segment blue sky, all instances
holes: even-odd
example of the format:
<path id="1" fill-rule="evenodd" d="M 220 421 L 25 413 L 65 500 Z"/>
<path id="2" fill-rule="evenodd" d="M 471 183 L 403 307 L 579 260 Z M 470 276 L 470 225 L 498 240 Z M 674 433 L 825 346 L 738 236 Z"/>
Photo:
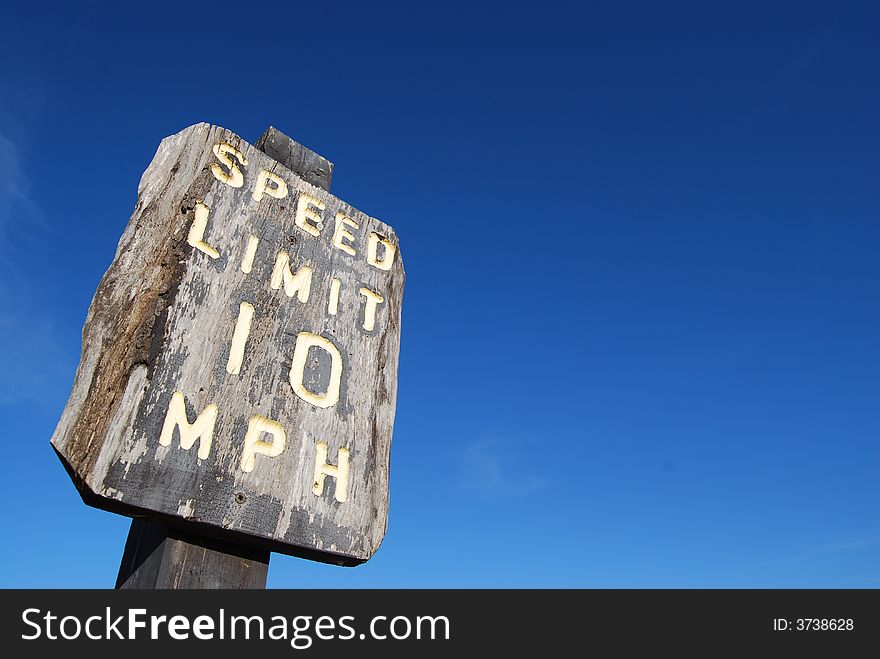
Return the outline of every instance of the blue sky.
<path id="1" fill-rule="evenodd" d="M 0 586 L 113 586 L 129 520 L 84 506 L 48 443 L 72 385 L 86 310 L 135 203 L 137 183 L 161 139 L 201 120 L 219 124 L 253 142 L 270 123 L 336 162 L 333 194 L 396 227 L 407 270 L 388 536 L 373 561 L 349 570 L 273 555 L 269 587 L 880 587 L 880 258 L 879 11 L 869 3 L 731 3 L 725 8 L 675 3 L 410 4 L 314 2 L 307 8 L 213 2 L 203 10 L 175 4 L 78 3 L 52 8 L 27 2 L 3 8 L 0 38 L 0 411 L 7 462 L 2 481 L 5 521 L 0 550 Z"/>

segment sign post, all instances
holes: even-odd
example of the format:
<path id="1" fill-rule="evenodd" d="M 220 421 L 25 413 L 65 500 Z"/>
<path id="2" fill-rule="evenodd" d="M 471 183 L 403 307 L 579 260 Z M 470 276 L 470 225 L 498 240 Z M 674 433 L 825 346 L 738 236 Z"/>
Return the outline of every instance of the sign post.
<path id="1" fill-rule="evenodd" d="M 254 147 L 226 129 L 199 123 L 163 141 L 140 183 L 137 203 L 112 263 L 95 294 L 83 332 L 83 352 L 71 395 L 51 442 L 87 504 L 135 517 L 117 583 L 121 587 L 263 587 L 271 550 L 346 566 L 369 560 L 381 543 L 387 524 L 390 441 L 395 412 L 402 290 L 405 277 L 397 237 L 391 228 L 327 193 L 333 165 L 271 127 Z"/>

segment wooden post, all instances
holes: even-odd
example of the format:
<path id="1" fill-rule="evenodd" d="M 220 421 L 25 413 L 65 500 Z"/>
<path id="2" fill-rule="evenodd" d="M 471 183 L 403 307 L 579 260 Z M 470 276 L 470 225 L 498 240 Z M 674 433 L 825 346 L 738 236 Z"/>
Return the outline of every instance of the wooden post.
<path id="1" fill-rule="evenodd" d="M 196 589 L 201 588 L 262 589 L 266 587 L 270 552 L 199 535 L 147 519 L 136 518 L 132 520 L 116 583 L 116 589 Z M 333 163 L 270 126 L 255 144 L 258 149 L 314 185 L 329 191 Z"/>
<path id="2" fill-rule="evenodd" d="M 116 584 L 116 589 L 194 589 L 215 588 L 238 589 L 263 589 L 266 585 L 270 552 L 193 534 L 146 519 L 133 519 L 127 540 Z"/>

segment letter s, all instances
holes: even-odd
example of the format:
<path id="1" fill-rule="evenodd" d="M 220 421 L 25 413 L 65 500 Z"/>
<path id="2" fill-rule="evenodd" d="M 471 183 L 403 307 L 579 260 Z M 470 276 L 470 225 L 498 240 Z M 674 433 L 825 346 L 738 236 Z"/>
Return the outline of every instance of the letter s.
<path id="1" fill-rule="evenodd" d="M 24 623 L 33 627 L 37 630 L 35 635 L 29 636 L 22 634 L 22 640 L 33 640 L 38 638 L 41 634 L 41 627 L 37 624 L 27 619 L 28 614 L 32 612 L 39 614 L 41 610 L 33 608 L 30 608 L 23 611 L 22 616 L 22 620 Z"/>
<path id="2" fill-rule="evenodd" d="M 212 148 L 213 152 L 217 158 L 229 169 L 229 173 L 225 172 L 216 162 L 211 165 L 212 173 L 218 180 L 234 188 L 238 188 L 242 187 L 244 180 L 243 174 L 234 160 L 229 156 L 231 155 L 243 165 L 248 164 L 243 154 L 227 143 L 217 143 Z"/>

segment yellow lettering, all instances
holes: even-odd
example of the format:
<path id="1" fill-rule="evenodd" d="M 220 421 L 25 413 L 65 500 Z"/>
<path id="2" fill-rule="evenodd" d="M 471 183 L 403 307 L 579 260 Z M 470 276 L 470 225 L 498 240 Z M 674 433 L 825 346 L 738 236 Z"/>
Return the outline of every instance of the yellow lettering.
<path id="1" fill-rule="evenodd" d="M 246 345 L 251 329 L 252 320 L 254 315 L 254 308 L 249 302 L 241 302 L 237 319 L 233 335 L 231 348 L 226 367 L 227 372 L 232 375 L 239 375 L 243 359 Z"/>
<path id="2" fill-rule="evenodd" d="M 259 244 L 259 237 L 250 234 L 241 266 L 241 271 L 246 274 L 249 274 L 252 270 L 257 248 Z"/>
<path id="3" fill-rule="evenodd" d="M 210 210 L 203 202 L 197 201 L 194 211 L 194 219 L 189 232 L 187 240 L 188 244 L 206 254 L 213 259 L 219 258 L 220 254 L 216 249 L 204 241 L 204 236 L 207 226 Z"/>
<path id="4" fill-rule="evenodd" d="M 256 455 L 262 455 L 268 457 L 276 457 L 283 452 L 286 442 L 286 432 L 280 423 L 264 416 L 254 415 L 249 420 L 244 442 L 244 450 L 240 466 L 243 472 L 252 472 L 256 462 Z M 272 439 L 269 443 L 263 439 L 263 435 L 270 435 Z"/>
<path id="5" fill-rule="evenodd" d="M 238 188 L 242 187 L 244 180 L 243 174 L 234 160 L 229 156 L 231 155 L 243 165 L 248 164 L 243 154 L 227 143 L 219 143 L 212 147 L 213 153 L 229 170 L 228 174 L 218 163 L 212 163 L 211 168 L 212 172 L 216 179 L 234 188 Z"/>
<path id="6" fill-rule="evenodd" d="M 359 293 L 366 298 L 364 313 L 363 329 L 367 331 L 374 331 L 377 305 L 384 301 L 382 296 L 364 287 L 359 289 Z"/>
<path id="7" fill-rule="evenodd" d="M 175 427 L 179 429 L 180 445 L 182 449 L 189 450 L 198 439 L 199 441 L 198 459 L 202 460 L 207 459 L 210 453 L 212 438 L 218 412 L 217 404 L 209 404 L 198 416 L 195 422 L 190 424 L 187 416 L 185 398 L 182 392 L 175 392 L 172 396 L 160 435 L 159 444 L 166 447 L 171 445 Z"/>
<path id="8" fill-rule="evenodd" d="M 338 465 L 335 466 L 327 463 L 328 445 L 324 442 L 316 442 L 316 460 L 312 491 L 317 496 L 321 496 L 323 492 L 325 476 L 335 477 L 336 481 L 334 496 L 338 502 L 345 502 L 348 497 L 349 475 L 349 450 L 345 448 L 338 449 Z"/>
<path id="9" fill-rule="evenodd" d="M 281 177 L 274 173 L 264 169 L 261 169 L 258 175 L 256 184 L 252 194 L 254 200 L 258 202 L 262 199 L 265 194 L 277 199 L 281 199 L 287 196 L 288 192 L 288 187 L 285 181 Z M 270 182 L 274 184 L 270 186 Z"/>
<path id="10" fill-rule="evenodd" d="M 304 193 L 300 193 L 297 201 L 295 215 L 295 224 L 312 236 L 319 237 L 322 226 L 322 219 L 319 213 L 315 209 L 319 211 L 323 211 L 325 207 L 324 202 Z"/>
<path id="11" fill-rule="evenodd" d="M 355 237 L 351 232 L 347 230 L 346 225 L 354 229 L 359 229 L 359 224 L 341 212 L 337 212 L 335 219 L 336 223 L 332 243 L 337 248 L 351 255 L 355 255 L 356 251 L 353 246 L 344 241 L 349 240 L 353 241 Z"/>
<path id="12" fill-rule="evenodd" d="M 296 395 L 305 401 L 319 408 L 328 408 L 338 403 L 343 365 L 342 357 L 336 346 L 324 337 L 306 332 L 300 332 L 297 337 L 290 373 L 290 383 Z M 331 369 L 327 391 L 321 394 L 308 390 L 304 384 L 304 374 L 309 352 L 312 347 L 324 350 L 331 356 Z"/>
<path id="13" fill-rule="evenodd" d="M 330 293 L 328 303 L 328 307 L 327 311 L 329 315 L 337 315 L 340 289 L 340 280 L 334 276 L 331 281 Z"/>
<path id="14" fill-rule="evenodd" d="M 294 275 L 289 266 L 289 256 L 287 252 L 281 250 L 277 255 L 270 282 L 271 288 L 277 290 L 284 284 L 285 294 L 289 297 L 296 295 L 301 303 L 305 303 L 309 300 L 312 277 L 312 269 L 307 265 L 303 265 Z"/>
<path id="15" fill-rule="evenodd" d="M 396 246 L 389 240 L 374 232 L 370 232 L 368 240 L 368 244 L 367 263 L 379 269 L 387 271 L 391 269 L 396 251 Z M 381 244 L 383 248 L 381 259 L 379 253 L 379 245 Z"/>

